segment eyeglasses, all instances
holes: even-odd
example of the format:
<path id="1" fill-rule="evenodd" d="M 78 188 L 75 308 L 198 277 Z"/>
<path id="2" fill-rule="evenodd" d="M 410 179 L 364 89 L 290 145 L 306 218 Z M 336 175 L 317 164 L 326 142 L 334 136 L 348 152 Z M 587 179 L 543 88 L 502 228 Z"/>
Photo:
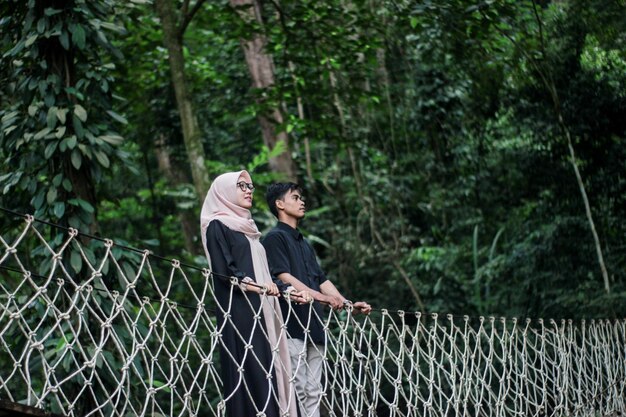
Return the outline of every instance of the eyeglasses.
<path id="1" fill-rule="evenodd" d="M 241 181 L 236 184 L 239 189 L 243 192 L 246 192 L 246 190 L 251 190 L 249 191 L 254 192 L 255 188 L 253 184 L 254 183 L 248 183 Z"/>

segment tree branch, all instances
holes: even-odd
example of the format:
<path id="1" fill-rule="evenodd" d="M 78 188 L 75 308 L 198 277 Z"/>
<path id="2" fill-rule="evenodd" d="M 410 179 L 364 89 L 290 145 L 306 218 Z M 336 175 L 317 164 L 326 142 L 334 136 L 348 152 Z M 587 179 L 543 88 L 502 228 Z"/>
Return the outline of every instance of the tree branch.
<path id="1" fill-rule="evenodd" d="M 195 15 L 199 10 L 206 0 L 197 0 L 196 2 L 190 11 L 187 11 L 189 6 L 189 0 L 185 0 L 185 2 L 183 5 L 183 11 L 181 24 L 179 28 L 179 34 L 182 39 L 187 27 Z"/>

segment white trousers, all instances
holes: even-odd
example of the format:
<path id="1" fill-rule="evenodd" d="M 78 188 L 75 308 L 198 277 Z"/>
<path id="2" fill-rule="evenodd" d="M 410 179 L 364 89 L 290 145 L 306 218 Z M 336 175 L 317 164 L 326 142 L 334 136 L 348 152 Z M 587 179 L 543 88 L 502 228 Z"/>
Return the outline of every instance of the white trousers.
<path id="1" fill-rule="evenodd" d="M 291 359 L 292 371 L 295 377 L 295 389 L 300 407 L 301 417 L 320 417 L 320 406 L 322 390 L 321 379 L 323 366 L 324 350 L 324 346 L 315 344 L 310 341 L 306 342 L 300 339 L 292 338 L 287 339 L 289 351 Z"/>

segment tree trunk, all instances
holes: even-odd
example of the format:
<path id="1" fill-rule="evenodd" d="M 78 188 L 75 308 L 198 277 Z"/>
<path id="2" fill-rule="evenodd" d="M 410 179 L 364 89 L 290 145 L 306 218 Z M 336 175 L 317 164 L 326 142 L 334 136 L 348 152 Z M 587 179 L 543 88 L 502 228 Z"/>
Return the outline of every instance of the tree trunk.
<path id="1" fill-rule="evenodd" d="M 157 139 L 155 146 L 155 152 L 159 169 L 167 179 L 170 185 L 177 185 L 186 183 L 187 179 L 182 170 L 172 166 L 169 149 L 166 144 L 165 138 L 162 136 Z M 190 253 L 194 255 L 200 254 L 194 241 L 193 237 L 197 234 L 198 228 L 198 222 L 196 217 L 191 210 L 178 210 L 177 215 L 182 228 L 184 239 L 185 249 Z"/>
<path id="2" fill-rule="evenodd" d="M 190 165 L 194 187 L 201 203 L 210 184 L 205 164 L 205 154 L 202 143 L 200 131 L 184 72 L 184 60 L 182 44 L 183 31 L 177 25 L 175 21 L 175 13 L 171 0 L 155 0 L 155 6 L 163 27 L 163 41 L 168 53 L 172 82 L 175 92 L 176 101 L 181 123 L 186 151 Z"/>
<path id="3" fill-rule="evenodd" d="M 245 56 L 246 61 L 255 89 L 267 89 L 275 84 L 273 58 L 265 51 L 266 39 L 262 34 L 256 33 L 249 39 L 242 39 L 241 43 Z M 276 125 L 284 122 L 283 115 L 279 107 L 269 109 L 264 113 L 257 116 L 261 128 L 264 143 L 268 148 L 273 149 L 278 141 L 283 141 L 289 150 L 288 137 L 286 131 L 276 132 Z M 264 25 L 258 0 L 230 0 L 231 7 L 235 8 L 241 18 L 247 23 L 255 22 L 260 26 Z M 296 179 L 296 170 L 290 153 L 288 151 L 270 159 L 269 164 L 272 171 L 282 173 L 286 178 L 292 181 Z"/>

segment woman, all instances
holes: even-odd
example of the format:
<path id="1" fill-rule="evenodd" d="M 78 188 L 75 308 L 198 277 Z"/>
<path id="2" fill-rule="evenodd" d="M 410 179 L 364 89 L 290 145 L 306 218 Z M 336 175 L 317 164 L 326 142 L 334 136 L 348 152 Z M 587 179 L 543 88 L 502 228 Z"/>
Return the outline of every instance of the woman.
<path id="1" fill-rule="evenodd" d="M 255 416 L 262 411 L 267 417 L 298 416 L 294 392 L 290 387 L 289 378 L 291 374 L 290 361 L 279 303 L 276 298 L 280 290 L 271 278 L 264 249 L 259 240 L 260 234 L 249 210 L 252 206 L 254 186 L 247 171 L 223 173 L 215 179 L 208 192 L 201 213 L 201 224 L 203 244 L 212 270 L 215 295 L 218 329 L 220 333 L 220 353 L 226 414 L 231 417 Z M 228 278 L 233 276 L 243 283 L 234 286 Z M 304 294 L 292 292 L 296 298 Z M 259 285 L 266 288 L 265 296 Z M 252 282 L 257 285 L 245 285 Z"/>

